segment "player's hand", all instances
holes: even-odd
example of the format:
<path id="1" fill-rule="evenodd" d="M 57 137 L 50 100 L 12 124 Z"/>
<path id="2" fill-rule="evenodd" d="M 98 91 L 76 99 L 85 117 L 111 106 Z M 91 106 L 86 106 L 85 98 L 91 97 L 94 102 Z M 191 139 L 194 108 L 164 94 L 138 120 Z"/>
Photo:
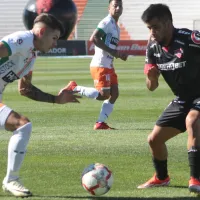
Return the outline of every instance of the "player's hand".
<path id="1" fill-rule="evenodd" d="M 113 50 L 112 53 L 112 54 L 115 58 L 119 58 L 124 61 L 126 61 L 128 57 L 128 54 L 121 52 L 117 50 Z"/>
<path id="2" fill-rule="evenodd" d="M 158 78 L 160 74 L 160 73 L 157 67 L 154 66 L 154 67 L 149 68 L 146 74 L 148 79 L 151 81 L 155 81 L 159 79 Z"/>
<path id="3" fill-rule="evenodd" d="M 121 52 L 118 51 L 118 58 L 119 58 L 124 61 L 126 61 L 128 57 L 128 54 Z"/>
<path id="4" fill-rule="evenodd" d="M 66 90 L 64 90 L 57 95 L 59 96 L 56 96 L 56 100 L 55 101 L 57 102 L 54 102 L 60 104 L 71 103 L 80 103 L 78 99 L 79 98 L 81 98 L 81 96 L 75 95 L 77 92 Z"/>

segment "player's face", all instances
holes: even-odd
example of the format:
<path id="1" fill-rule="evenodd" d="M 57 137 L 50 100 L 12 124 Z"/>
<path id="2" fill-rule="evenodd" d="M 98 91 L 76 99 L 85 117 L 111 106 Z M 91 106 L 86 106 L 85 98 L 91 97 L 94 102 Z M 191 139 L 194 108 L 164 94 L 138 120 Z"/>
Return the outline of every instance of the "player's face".
<path id="1" fill-rule="evenodd" d="M 122 1 L 114 0 L 110 2 L 109 8 L 109 12 L 111 16 L 115 19 L 117 19 L 121 16 L 123 9 Z"/>
<path id="2" fill-rule="evenodd" d="M 54 30 L 47 28 L 46 28 L 40 39 L 40 51 L 44 53 L 46 53 L 52 48 L 56 47 L 57 45 L 57 40 L 59 39 L 60 35 L 60 31 L 55 29 L 56 30 Z"/>
<path id="3" fill-rule="evenodd" d="M 169 24 L 172 23 L 169 20 L 164 22 L 165 21 L 160 20 L 156 18 L 153 18 L 150 22 L 146 23 L 147 27 L 150 31 L 151 39 L 156 41 L 161 44 L 166 44 L 168 41 L 170 36 L 171 30 L 171 28 Z"/>

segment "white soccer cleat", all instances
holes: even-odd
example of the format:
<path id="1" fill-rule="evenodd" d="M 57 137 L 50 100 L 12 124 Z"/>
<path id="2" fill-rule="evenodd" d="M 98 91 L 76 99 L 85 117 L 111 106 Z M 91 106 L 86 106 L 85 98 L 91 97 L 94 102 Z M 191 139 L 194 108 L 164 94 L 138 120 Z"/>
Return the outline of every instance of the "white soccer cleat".
<path id="1" fill-rule="evenodd" d="M 4 192 L 8 192 L 12 194 L 17 197 L 27 197 L 32 196 L 32 193 L 19 182 L 19 180 L 15 180 L 7 183 L 3 183 L 2 188 Z"/>

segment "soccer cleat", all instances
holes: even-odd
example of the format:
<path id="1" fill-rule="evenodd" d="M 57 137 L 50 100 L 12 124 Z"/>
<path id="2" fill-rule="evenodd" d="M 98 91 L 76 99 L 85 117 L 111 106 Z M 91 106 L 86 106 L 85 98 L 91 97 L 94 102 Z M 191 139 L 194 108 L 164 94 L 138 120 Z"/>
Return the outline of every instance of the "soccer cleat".
<path id="1" fill-rule="evenodd" d="M 142 189 L 154 187 L 165 186 L 169 185 L 170 181 L 169 175 L 166 179 L 162 180 L 160 180 L 156 177 L 156 173 L 152 178 L 145 183 L 141 185 L 140 185 L 136 188 L 141 189 Z"/>
<path id="2" fill-rule="evenodd" d="M 96 124 L 94 126 L 94 130 L 108 129 L 113 130 L 117 130 L 114 128 L 112 128 L 108 126 L 105 122 L 96 122 Z"/>
<path id="3" fill-rule="evenodd" d="M 200 180 L 193 177 L 191 177 L 189 181 L 189 191 L 193 193 L 195 193 L 199 195 L 200 195 Z"/>
<path id="4" fill-rule="evenodd" d="M 77 85 L 78 84 L 74 81 L 70 81 L 67 86 L 60 90 L 60 93 L 59 91 L 58 96 L 61 92 L 62 94 L 62 91 L 66 90 L 70 91 L 74 91 L 74 90 Z"/>
<path id="5" fill-rule="evenodd" d="M 32 193 L 19 182 L 19 180 L 15 180 L 7 183 L 3 183 L 2 188 L 4 192 L 8 192 L 12 194 L 16 197 L 27 197 L 32 196 Z"/>

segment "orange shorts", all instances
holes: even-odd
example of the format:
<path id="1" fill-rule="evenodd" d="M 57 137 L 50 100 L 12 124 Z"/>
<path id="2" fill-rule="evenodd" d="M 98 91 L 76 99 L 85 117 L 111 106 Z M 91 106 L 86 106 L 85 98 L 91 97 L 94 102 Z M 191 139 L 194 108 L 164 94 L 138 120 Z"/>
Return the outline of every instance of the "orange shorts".
<path id="1" fill-rule="evenodd" d="M 91 75 L 94 81 L 94 85 L 97 90 L 106 89 L 110 89 L 111 85 L 115 85 L 116 84 L 117 86 L 118 82 L 117 75 L 115 72 L 115 70 L 114 68 L 110 69 L 102 67 L 90 67 L 90 69 Z"/>

